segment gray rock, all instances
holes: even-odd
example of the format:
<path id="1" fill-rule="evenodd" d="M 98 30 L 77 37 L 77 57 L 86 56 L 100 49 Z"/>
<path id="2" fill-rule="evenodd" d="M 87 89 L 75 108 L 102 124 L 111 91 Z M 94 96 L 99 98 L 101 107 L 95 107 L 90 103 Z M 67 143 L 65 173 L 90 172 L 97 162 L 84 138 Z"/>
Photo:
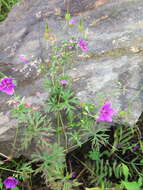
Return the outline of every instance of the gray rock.
<path id="1" fill-rule="evenodd" d="M 118 112 L 122 111 L 126 111 L 126 115 L 121 117 L 115 117 L 115 122 L 122 123 L 126 123 L 133 126 L 137 121 L 143 109 L 143 89 L 142 87 L 143 77 L 143 1 L 141 0 L 85 0 L 81 1 L 75 0 L 70 0 L 68 4 L 61 0 L 28 0 L 30 1 L 23 0 L 15 5 L 9 14 L 7 19 L 0 24 L 0 70 L 7 75 L 15 78 L 17 82 L 16 93 L 25 96 L 27 102 L 33 105 L 43 105 L 47 95 L 42 86 L 44 77 L 40 75 L 39 66 L 43 62 L 48 63 L 51 43 L 44 39 L 45 24 L 48 18 L 48 23 L 53 35 L 55 35 L 58 41 L 68 38 L 71 34 L 78 38 L 82 37 L 75 25 L 73 32 L 64 32 L 63 28 L 65 24 L 64 17 L 67 7 L 74 18 L 78 21 L 82 18 L 85 24 L 86 29 L 85 33 L 85 37 L 88 42 L 89 50 L 87 53 L 80 53 L 77 62 L 72 70 L 66 71 L 74 79 L 74 89 L 76 94 L 81 101 L 86 101 L 94 103 L 99 106 L 101 96 L 105 96 L 112 102 L 113 106 Z M 8 156 L 13 141 L 16 121 L 9 117 L 9 107 L 7 103 L 9 96 L 0 91 L 0 110 L 1 114 L 0 123 L 0 150 Z M 19 56 L 23 55 L 30 61 L 25 64 L 20 61 Z M 42 94 L 40 99 L 36 95 L 36 91 Z M 29 151 L 28 156 L 33 152 L 33 146 Z"/>

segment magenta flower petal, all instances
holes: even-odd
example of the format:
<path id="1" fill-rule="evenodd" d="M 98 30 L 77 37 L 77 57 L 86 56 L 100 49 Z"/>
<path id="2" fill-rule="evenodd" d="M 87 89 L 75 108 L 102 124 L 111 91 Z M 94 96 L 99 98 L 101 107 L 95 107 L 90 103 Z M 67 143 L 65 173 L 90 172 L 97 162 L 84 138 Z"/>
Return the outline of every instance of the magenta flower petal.
<path id="1" fill-rule="evenodd" d="M 76 24 L 76 21 L 73 17 L 69 22 L 70 25 L 72 25 Z"/>
<path id="2" fill-rule="evenodd" d="M 99 117 L 97 120 L 97 122 L 112 122 L 112 118 L 114 114 L 115 115 L 117 113 L 116 110 L 112 109 L 111 107 L 111 103 L 109 102 L 105 102 L 105 103 L 102 107 L 101 105 Z"/>
<path id="3" fill-rule="evenodd" d="M 21 56 L 23 55 L 19 56 L 19 58 L 22 62 L 27 63 L 29 62 L 29 60 L 23 56 Z"/>
<path id="4" fill-rule="evenodd" d="M 3 90 L 3 92 L 7 93 L 9 95 L 13 95 L 14 91 L 14 89 L 10 88 L 12 89 Z"/>
<path id="5" fill-rule="evenodd" d="M 73 49 L 75 47 L 73 46 L 68 46 L 68 49 Z"/>
<path id="6" fill-rule="evenodd" d="M 60 84 L 65 85 L 69 84 L 68 83 L 68 81 L 66 80 L 60 80 Z"/>
<path id="7" fill-rule="evenodd" d="M 80 47 L 83 51 L 88 51 L 87 42 L 84 41 L 84 40 L 80 40 L 77 42 Z"/>
<path id="8" fill-rule="evenodd" d="M 6 189 L 13 188 L 15 188 L 18 183 L 19 183 L 17 179 L 13 177 L 7 177 L 4 181 L 3 183 Z"/>
<path id="9" fill-rule="evenodd" d="M 13 79 L 11 78 L 3 78 L 0 83 L 0 91 L 4 92 L 9 95 L 13 95 L 14 91 L 15 84 L 13 83 Z"/>
<path id="10" fill-rule="evenodd" d="M 111 104 L 111 102 L 107 102 L 102 106 L 101 106 L 100 110 L 106 109 L 105 110 L 110 108 Z"/>

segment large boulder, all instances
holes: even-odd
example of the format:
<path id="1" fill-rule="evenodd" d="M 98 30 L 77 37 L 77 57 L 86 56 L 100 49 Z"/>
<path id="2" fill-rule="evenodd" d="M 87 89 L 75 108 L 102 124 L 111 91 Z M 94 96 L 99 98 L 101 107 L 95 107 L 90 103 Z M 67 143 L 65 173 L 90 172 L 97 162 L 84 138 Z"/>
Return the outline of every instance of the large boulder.
<path id="1" fill-rule="evenodd" d="M 17 82 L 16 93 L 25 96 L 25 100 L 32 105 L 43 106 L 48 94 L 43 90 L 43 76 L 40 75 L 39 66 L 42 63 L 48 63 L 51 42 L 44 40 L 45 25 L 48 19 L 49 27 L 58 40 L 68 39 L 72 32 L 62 31 L 65 24 L 64 15 L 68 9 L 72 16 L 78 21 L 82 18 L 85 24 L 86 29 L 85 34 L 88 42 L 89 52 L 80 54 L 73 69 L 66 72 L 74 79 L 74 89 L 76 94 L 81 101 L 87 101 L 98 104 L 98 97 L 104 95 L 112 102 L 113 106 L 118 112 L 125 111 L 127 114 L 120 118 L 117 118 L 116 122 L 125 123 L 129 125 L 134 125 L 142 112 L 143 104 L 143 88 L 142 90 L 143 75 L 143 0 L 84 0 L 80 1 L 76 0 L 70 0 L 66 2 L 62 0 L 22 0 L 13 7 L 6 20 L 0 23 L 0 71 L 9 76 L 13 77 Z M 7 103 L 10 97 L 0 91 L 0 151 L 8 156 L 14 138 L 16 125 L 16 120 L 11 118 L 9 114 L 9 107 Z M 81 33 L 77 29 L 77 25 L 75 25 L 72 35 L 79 38 L 81 37 Z M 19 56 L 25 56 L 29 61 L 25 64 L 20 61 Z M 33 152 L 33 146 L 29 151 L 28 156 Z M 41 92 L 40 99 L 36 93 Z"/>

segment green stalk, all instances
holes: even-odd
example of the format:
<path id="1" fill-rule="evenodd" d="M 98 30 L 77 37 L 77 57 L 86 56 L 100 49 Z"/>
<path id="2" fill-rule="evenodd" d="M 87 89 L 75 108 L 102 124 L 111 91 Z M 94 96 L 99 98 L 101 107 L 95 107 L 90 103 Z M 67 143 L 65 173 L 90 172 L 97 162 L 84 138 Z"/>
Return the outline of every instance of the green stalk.
<path id="1" fill-rule="evenodd" d="M 0 71 L 0 76 L 5 77 L 7 77 L 1 72 Z"/>
<path id="2" fill-rule="evenodd" d="M 61 114 L 60 112 L 60 120 L 62 125 L 63 133 L 64 131 L 65 141 L 65 147 L 68 153 L 68 144 L 67 137 L 64 126 Z"/>
<path id="3" fill-rule="evenodd" d="M 13 144 L 12 148 L 11 155 L 13 155 L 15 147 L 18 134 L 19 128 L 17 125 L 16 130 L 16 131 Z"/>
<path id="4" fill-rule="evenodd" d="M 16 170 L 13 170 L 1 167 L 0 168 L 2 170 L 12 172 L 22 174 L 24 173 Z"/>
<path id="5" fill-rule="evenodd" d="M 60 122 L 59 111 L 57 111 L 57 123 L 58 127 L 57 134 L 58 143 L 60 146 Z"/>
<path id="6" fill-rule="evenodd" d="M 9 157 L 2 153 L 0 153 L 0 156 L 5 157 L 3 158 L 9 159 Z"/>

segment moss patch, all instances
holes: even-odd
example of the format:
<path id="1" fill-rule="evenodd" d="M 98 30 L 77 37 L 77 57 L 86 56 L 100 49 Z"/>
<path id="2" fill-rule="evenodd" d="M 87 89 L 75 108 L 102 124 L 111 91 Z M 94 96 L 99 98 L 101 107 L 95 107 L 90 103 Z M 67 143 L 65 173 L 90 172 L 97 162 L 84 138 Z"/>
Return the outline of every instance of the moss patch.
<path id="1" fill-rule="evenodd" d="M 85 58 L 88 59 L 95 59 L 107 57 L 116 57 L 123 56 L 129 54 L 127 55 L 132 54 L 130 55 L 135 54 L 137 54 L 143 56 L 143 50 L 137 48 L 131 47 L 133 48 L 125 47 L 120 47 L 122 48 L 118 48 L 107 51 L 103 53 L 98 54 L 90 53 L 89 52 L 88 57 Z"/>
<path id="2" fill-rule="evenodd" d="M 12 6 L 18 2 L 20 0 L 0 0 L 0 22 L 4 20 L 7 16 L 9 11 L 11 10 Z"/>

